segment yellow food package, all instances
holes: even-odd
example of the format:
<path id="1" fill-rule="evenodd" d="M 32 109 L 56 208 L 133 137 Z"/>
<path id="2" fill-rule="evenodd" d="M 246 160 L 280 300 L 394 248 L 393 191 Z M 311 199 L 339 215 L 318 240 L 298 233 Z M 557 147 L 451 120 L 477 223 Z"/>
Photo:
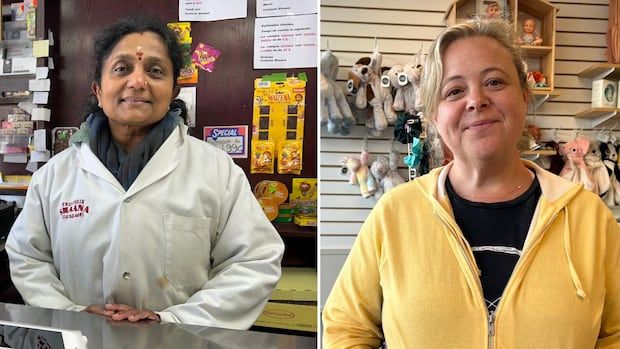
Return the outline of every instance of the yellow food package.
<path id="1" fill-rule="evenodd" d="M 295 174 L 300 175 L 302 168 L 302 142 L 295 140 L 288 140 L 281 143 L 278 152 L 278 174 Z"/>
<path id="2" fill-rule="evenodd" d="M 290 203 L 295 206 L 297 214 L 309 216 L 316 216 L 317 212 L 318 183 L 317 178 L 293 178 L 292 183 L 292 188 L 290 198 Z"/>
<path id="3" fill-rule="evenodd" d="M 167 24 L 168 28 L 176 34 L 177 40 L 180 44 L 192 44 L 191 31 L 191 22 L 171 22 Z"/>
<path id="4" fill-rule="evenodd" d="M 275 147 L 274 142 L 270 141 L 259 141 L 253 140 L 252 145 L 251 166 L 250 171 L 253 175 L 255 173 L 259 173 L 274 174 L 274 161 L 273 155 L 275 152 Z"/>

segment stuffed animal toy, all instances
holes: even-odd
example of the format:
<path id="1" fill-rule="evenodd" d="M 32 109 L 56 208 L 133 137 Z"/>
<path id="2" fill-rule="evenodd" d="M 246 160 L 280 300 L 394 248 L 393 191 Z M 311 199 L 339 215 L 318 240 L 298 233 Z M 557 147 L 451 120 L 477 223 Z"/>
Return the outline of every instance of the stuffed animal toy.
<path id="1" fill-rule="evenodd" d="M 393 107 L 393 96 L 391 82 L 389 75 L 390 67 L 381 67 L 381 71 L 382 73 L 380 81 L 384 98 L 383 106 L 386 117 L 388 124 L 394 124 L 397 118 L 397 114 Z"/>
<path id="2" fill-rule="evenodd" d="M 604 164 L 602 160 L 601 155 L 600 142 L 591 142 L 587 153 L 584 158 L 586 165 L 590 168 L 592 175 L 592 180 L 595 186 L 594 192 L 600 196 L 603 196 L 610 188 L 610 177 Z"/>
<path id="3" fill-rule="evenodd" d="M 620 204 L 620 182 L 617 177 L 617 166 L 618 156 L 617 151 L 613 144 L 609 142 L 600 142 L 600 150 L 602 158 L 602 161 L 607 171 L 607 173 L 610 179 L 610 188 L 602 197 L 603 201 L 609 206 L 612 206 Z"/>
<path id="4" fill-rule="evenodd" d="M 392 87 L 396 91 L 394 98 L 393 109 L 396 111 L 403 111 L 411 115 L 415 115 L 416 111 L 415 105 L 416 101 L 415 88 L 409 80 L 408 76 L 416 76 L 413 65 L 407 65 L 407 72 L 405 72 L 405 66 L 398 64 L 392 67 L 388 73 Z"/>
<path id="5" fill-rule="evenodd" d="M 356 95 L 355 106 L 360 109 L 370 106 L 372 110 L 372 118 L 366 124 L 372 131 L 373 135 L 377 136 L 388 127 L 388 118 L 386 115 L 386 110 L 391 119 L 396 119 L 396 115 L 393 115 L 391 90 L 386 90 L 381 84 L 381 80 L 382 74 L 381 70 L 382 56 L 379 52 L 375 50 L 371 57 L 364 57 L 358 60 L 349 73 L 349 79 L 347 83 L 348 90 Z"/>
<path id="6" fill-rule="evenodd" d="M 414 92 L 415 103 L 414 104 L 415 111 L 418 112 L 422 111 L 423 107 L 422 102 L 420 85 L 420 81 L 422 74 L 424 64 L 427 56 L 422 54 L 422 50 L 421 48 L 417 55 L 414 56 L 413 64 L 406 64 L 404 67 L 404 71 L 410 84 L 412 85 Z"/>
<path id="7" fill-rule="evenodd" d="M 560 147 L 560 153 L 566 157 L 566 161 L 563 168 L 560 173 L 560 176 L 574 182 L 578 182 L 583 183 L 586 189 L 595 192 L 595 185 L 592 180 L 592 176 L 591 171 L 586 164 L 584 160 L 584 156 L 588 151 L 590 143 L 590 139 L 583 137 L 576 137 L 576 138 Z"/>
<path id="8" fill-rule="evenodd" d="M 367 89 L 367 85 L 370 78 L 371 71 L 369 67 L 371 63 L 371 57 L 361 57 L 354 65 L 348 73 L 347 89 L 351 94 L 355 96 L 355 101 L 354 105 L 359 109 L 364 109 L 367 107 L 369 98 L 368 94 L 372 92 Z"/>
<path id="9" fill-rule="evenodd" d="M 374 194 L 374 198 L 377 200 L 386 192 L 398 185 L 403 183 L 406 181 L 397 173 L 399 154 L 397 150 L 391 150 L 389 158 L 383 154 L 377 158 L 372 164 L 370 168 L 370 172 L 374 178 L 377 185 L 377 190 Z"/>
<path id="10" fill-rule="evenodd" d="M 530 85 L 530 87 L 536 88 L 543 87 L 547 87 L 546 80 L 546 79 L 543 74 L 539 71 L 532 71 L 527 73 L 527 80 Z"/>
<path id="11" fill-rule="evenodd" d="M 367 166 L 368 156 L 368 151 L 363 151 L 360 159 L 352 157 L 345 157 L 342 162 L 342 166 L 341 173 L 345 175 L 349 175 L 349 184 L 353 185 L 358 184 L 360 188 L 360 192 L 364 198 L 370 198 L 377 191 L 377 187 L 374 178 L 370 173 L 369 167 Z"/>
<path id="12" fill-rule="evenodd" d="M 349 105 L 341 88 L 335 81 L 338 68 L 338 58 L 332 54 L 331 50 L 327 50 L 322 54 L 320 67 L 321 71 L 320 79 L 321 105 L 321 120 L 322 124 L 327 124 L 328 133 L 346 135 L 350 133 L 350 129 L 356 122 Z"/>
<path id="13" fill-rule="evenodd" d="M 393 110 L 398 111 L 404 111 L 405 107 L 405 103 L 403 91 L 402 87 L 407 84 L 406 77 L 403 72 L 403 65 L 399 64 L 394 64 L 386 74 L 390 80 L 390 83 L 394 92 Z"/>

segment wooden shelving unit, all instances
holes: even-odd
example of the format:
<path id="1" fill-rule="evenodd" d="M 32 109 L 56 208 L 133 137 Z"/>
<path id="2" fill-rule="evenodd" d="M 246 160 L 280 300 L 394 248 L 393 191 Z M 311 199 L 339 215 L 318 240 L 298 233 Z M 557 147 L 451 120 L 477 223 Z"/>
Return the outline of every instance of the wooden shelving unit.
<path id="1" fill-rule="evenodd" d="M 578 75 L 578 77 L 586 79 L 603 79 L 620 80 L 620 64 L 602 63 L 592 65 L 592 66 L 582 71 Z M 590 108 L 576 114 L 575 117 L 579 119 L 587 119 L 589 126 L 594 128 L 611 119 L 617 117 L 620 113 L 620 108 L 596 107 L 598 108 Z"/>
<path id="2" fill-rule="evenodd" d="M 508 14 L 507 20 L 510 20 L 517 35 L 521 34 L 522 23 L 527 18 L 533 18 L 537 24 L 536 27 L 543 41 L 542 46 L 521 46 L 529 71 L 538 70 L 546 77 L 548 87 L 545 91 L 553 91 L 555 87 L 554 82 L 555 39 L 556 25 L 556 14 L 559 9 L 547 1 L 541 0 L 507 0 Z M 448 25 L 462 21 L 483 13 L 484 8 L 482 8 L 484 1 L 478 0 L 453 0 L 450 4 L 445 16 Z"/>

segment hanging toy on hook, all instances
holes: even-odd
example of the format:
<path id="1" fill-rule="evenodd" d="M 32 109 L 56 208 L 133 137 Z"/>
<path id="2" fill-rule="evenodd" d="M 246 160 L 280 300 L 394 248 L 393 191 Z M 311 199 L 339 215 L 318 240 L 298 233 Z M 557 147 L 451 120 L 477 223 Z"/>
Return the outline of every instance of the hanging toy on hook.
<path id="1" fill-rule="evenodd" d="M 327 50 L 322 54 L 320 68 L 321 72 L 320 76 L 321 118 L 321 124 L 326 125 L 329 133 L 334 134 L 346 135 L 350 133 L 350 129 L 356 122 L 349 105 L 341 88 L 335 81 L 338 69 L 338 57 L 334 56 L 328 46 Z"/>
<path id="2" fill-rule="evenodd" d="M 359 185 L 361 195 L 365 198 L 369 198 L 377 191 L 377 187 L 374 178 L 370 173 L 370 170 L 368 166 L 369 153 L 367 147 L 367 140 L 365 137 L 364 141 L 364 145 L 359 159 L 352 157 L 345 157 L 342 161 L 341 174 L 349 176 L 349 184 L 355 185 L 355 184 Z"/>

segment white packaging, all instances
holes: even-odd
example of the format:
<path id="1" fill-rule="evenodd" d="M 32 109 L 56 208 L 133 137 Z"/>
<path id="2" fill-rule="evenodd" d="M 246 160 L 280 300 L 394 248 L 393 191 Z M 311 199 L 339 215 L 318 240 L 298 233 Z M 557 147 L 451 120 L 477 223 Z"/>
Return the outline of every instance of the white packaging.
<path id="1" fill-rule="evenodd" d="M 592 80 L 592 108 L 616 108 L 618 101 L 618 81 L 604 79 Z"/>

